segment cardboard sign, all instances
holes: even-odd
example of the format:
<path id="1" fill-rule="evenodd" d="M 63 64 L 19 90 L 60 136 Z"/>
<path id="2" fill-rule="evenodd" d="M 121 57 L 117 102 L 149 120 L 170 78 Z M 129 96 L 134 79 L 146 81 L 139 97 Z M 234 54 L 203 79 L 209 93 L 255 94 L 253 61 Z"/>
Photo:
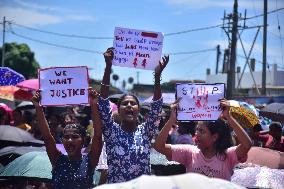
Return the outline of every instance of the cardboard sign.
<path id="1" fill-rule="evenodd" d="M 123 28 L 116 27 L 114 33 L 114 38 L 113 47 L 115 48 L 114 53 L 113 65 L 126 67 L 130 67 L 149 70 L 154 70 L 159 63 L 161 57 L 163 44 L 163 34 L 159 32 L 149 32 L 138 30 Z"/>
<path id="2" fill-rule="evenodd" d="M 88 69 L 84 65 L 79 67 L 55 67 L 43 69 L 39 70 L 39 74 L 41 95 L 41 105 L 46 106 L 58 106 L 65 105 L 88 104 Z"/>
<path id="3" fill-rule="evenodd" d="M 218 100 L 224 98 L 225 84 L 176 84 L 176 90 L 177 98 L 181 97 L 181 99 L 177 113 L 177 120 L 183 121 L 194 120 L 217 120 L 220 115 L 222 111 L 220 104 Z"/>

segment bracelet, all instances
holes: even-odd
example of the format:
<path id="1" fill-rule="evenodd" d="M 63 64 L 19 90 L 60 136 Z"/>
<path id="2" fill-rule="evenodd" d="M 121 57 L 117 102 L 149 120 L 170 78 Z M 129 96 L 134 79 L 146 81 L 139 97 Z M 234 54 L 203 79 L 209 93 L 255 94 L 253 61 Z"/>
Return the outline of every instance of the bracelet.
<path id="1" fill-rule="evenodd" d="M 101 83 L 102 86 L 110 87 L 110 85 L 108 84 Z"/>

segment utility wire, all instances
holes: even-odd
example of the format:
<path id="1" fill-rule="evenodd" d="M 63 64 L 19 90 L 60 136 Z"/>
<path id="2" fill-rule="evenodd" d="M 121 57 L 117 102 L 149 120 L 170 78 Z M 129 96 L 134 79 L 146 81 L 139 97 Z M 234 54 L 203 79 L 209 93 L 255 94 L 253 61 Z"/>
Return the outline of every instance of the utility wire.
<path id="1" fill-rule="evenodd" d="M 103 52 L 90 50 L 86 49 L 85 49 L 74 47 L 63 45 L 52 43 L 36 39 L 25 36 L 17 33 L 12 30 L 11 29 L 10 33 L 21 38 L 27 39 L 29 40 L 43 44 L 57 47 L 62 48 L 73 50 L 84 52 L 91 53 L 99 54 L 103 54 Z M 210 51 L 215 51 L 216 49 L 214 48 L 210 48 L 212 49 L 205 49 L 196 51 L 184 52 L 168 53 L 170 55 L 178 55 L 189 54 L 193 54 L 202 53 Z"/>
<path id="2" fill-rule="evenodd" d="M 237 54 L 238 57 L 245 59 L 248 59 L 246 57 L 241 55 Z M 256 64 L 257 63 L 263 64 L 263 62 L 254 58 L 256 60 Z M 270 63 L 267 63 L 267 67 L 270 68 L 268 67 L 274 65 Z M 284 67 L 282 67 L 278 65 L 278 68 L 283 69 L 284 69 Z"/>
<path id="3" fill-rule="evenodd" d="M 10 31 L 11 34 L 12 32 L 12 34 L 21 38 L 27 39 L 31 41 L 37 42 L 39 43 L 48 45 L 57 47 L 62 48 L 73 50 L 84 52 L 98 54 L 103 54 L 103 52 L 90 50 L 86 49 L 85 49 L 74 47 L 63 45 L 52 43 L 36 39 L 25 36 L 17 33 L 13 31 Z"/>
<path id="4" fill-rule="evenodd" d="M 74 38 L 90 39 L 94 40 L 107 39 L 113 39 L 113 37 L 98 37 L 86 36 L 70 34 L 66 34 L 54 32 L 43 30 L 42 30 L 35 28 L 19 24 L 18 24 L 14 22 L 9 21 L 8 23 L 12 25 L 13 25 L 24 28 L 30 30 L 39 32 L 44 33 L 60 36 Z M 222 26 L 222 24 L 219 24 L 219 25 L 204 27 L 187 30 L 183 31 L 170 33 L 164 34 L 164 36 L 169 36 L 181 34 L 198 31 L 211 29 L 216 28 Z"/>
<path id="5" fill-rule="evenodd" d="M 267 14 L 271 14 L 279 11 L 284 10 L 284 7 L 270 11 L 267 12 Z M 258 15 L 257 15 L 250 17 L 245 18 L 246 20 L 253 19 L 255 18 L 264 16 L 264 14 L 260 14 Z"/>
<path id="6" fill-rule="evenodd" d="M 164 34 L 164 36 L 169 36 L 182 34 L 192 32 L 206 30 L 216 28 L 221 26 L 224 24 L 217 24 L 219 25 L 204 27 L 198 28 L 186 30 L 184 31 L 176 32 Z"/>
<path id="7" fill-rule="evenodd" d="M 74 38 L 90 39 L 94 40 L 95 39 L 113 39 L 113 37 L 99 37 L 85 36 L 70 34 L 66 34 L 54 32 L 43 30 L 42 30 L 35 28 L 18 24 L 14 22 L 9 21 L 9 24 L 24 28 L 30 30 L 36 31 L 38 32 L 50 34 L 60 36 Z"/>
<path id="8" fill-rule="evenodd" d="M 178 55 L 189 54 L 193 54 L 202 53 L 210 51 L 216 51 L 216 48 L 209 48 L 211 49 L 206 49 L 194 51 L 186 52 L 182 52 L 168 53 L 170 55 Z"/>
<path id="9" fill-rule="evenodd" d="M 68 37 L 72 38 L 76 38 L 93 39 L 91 40 L 98 39 L 113 39 L 113 37 L 100 37 L 86 36 L 71 34 L 66 34 L 42 30 L 35 28 L 19 24 L 18 24 L 14 22 L 8 21 L 9 24 L 11 24 L 15 25 L 19 27 L 25 28 L 31 30 L 54 35 Z M 178 35 L 193 32 L 205 30 L 217 28 L 223 26 L 223 24 L 219 24 L 217 25 L 204 27 L 191 29 L 177 32 L 167 33 L 163 35 L 166 36 Z M 282 8 L 276 9 L 271 11 L 266 14 L 269 14 L 274 13 L 280 11 L 284 9 L 284 7 Z M 261 15 L 257 15 L 250 17 L 246 18 L 247 20 L 263 16 L 265 14 L 259 14 Z"/>

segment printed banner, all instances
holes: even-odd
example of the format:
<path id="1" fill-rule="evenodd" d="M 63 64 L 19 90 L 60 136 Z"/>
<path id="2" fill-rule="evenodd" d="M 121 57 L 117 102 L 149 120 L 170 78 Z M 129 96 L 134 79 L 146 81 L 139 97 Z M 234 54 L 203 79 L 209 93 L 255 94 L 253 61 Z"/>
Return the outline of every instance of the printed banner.
<path id="1" fill-rule="evenodd" d="M 136 68 L 150 70 L 154 70 L 159 63 L 161 57 L 163 44 L 163 34 L 159 32 L 148 32 L 140 30 L 131 29 L 116 27 L 114 33 L 114 38 L 113 47 L 115 48 L 114 52 L 114 56 L 113 65 L 119 66 Z"/>
<path id="2" fill-rule="evenodd" d="M 177 120 L 183 121 L 194 120 L 217 120 L 220 115 L 222 111 L 220 104 L 218 100 L 224 98 L 225 84 L 176 84 L 176 90 L 177 98 L 181 97 L 181 99 L 177 113 Z"/>
<path id="3" fill-rule="evenodd" d="M 55 67 L 43 69 L 39 70 L 39 74 L 41 95 L 42 96 L 41 101 L 41 105 L 46 106 L 58 106 L 65 105 L 88 104 L 88 69 L 84 65 L 79 67 Z"/>

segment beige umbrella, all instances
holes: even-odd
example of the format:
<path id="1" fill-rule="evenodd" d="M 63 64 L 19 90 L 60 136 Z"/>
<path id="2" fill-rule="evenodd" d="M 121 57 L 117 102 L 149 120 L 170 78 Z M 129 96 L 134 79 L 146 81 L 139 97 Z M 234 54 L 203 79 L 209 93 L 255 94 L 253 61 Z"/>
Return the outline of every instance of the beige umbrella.
<path id="1" fill-rule="evenodd" d="M 283 169 L 284 167 L 284 153 L 266 148 L 256 147 L 252 147 L 248 153 L 248 157 L 246 163 L 251 163 L 263 166 L 266 166 L 273 169 Z"/>
<path id="2" fill-rule="evenodd" d="M 228 181 L 220 179 L 212 178 L 199 174 L 195 173 L 188 173 L 184 174 L 172 176 L 155 176 L 143 175 L 133 180 L 126 182 L 114 184 L 107 184 L 96 187 L 96 189 L 144 189 L 152 188 L 173 189 L 209 189 L 207 188 L 214 189 L 246 189 L 243 187 Z"/>

